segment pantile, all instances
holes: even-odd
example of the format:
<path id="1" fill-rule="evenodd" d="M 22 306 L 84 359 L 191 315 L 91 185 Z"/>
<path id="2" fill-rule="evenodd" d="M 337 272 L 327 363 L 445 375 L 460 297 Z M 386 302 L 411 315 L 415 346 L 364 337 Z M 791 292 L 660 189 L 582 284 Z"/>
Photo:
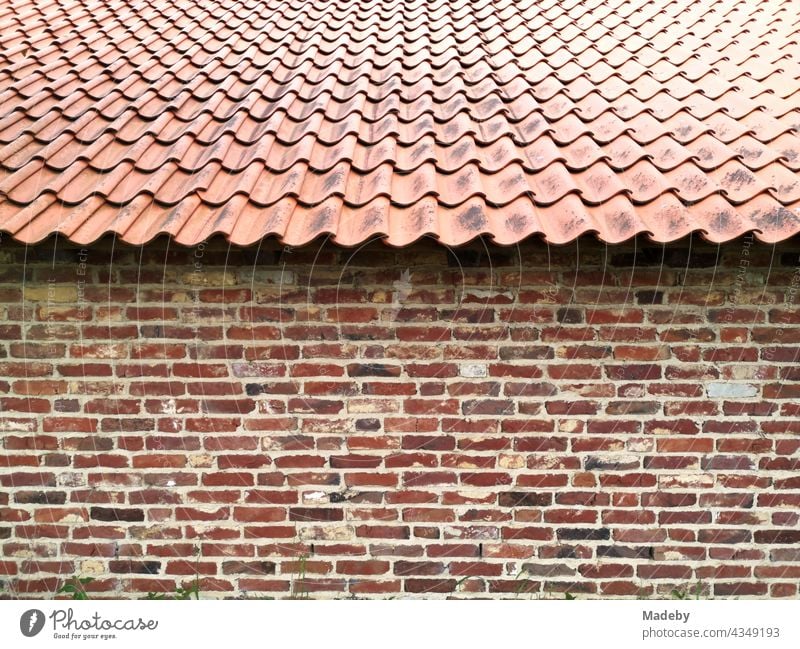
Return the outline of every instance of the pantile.
<path id="1" fill-rule="evenodd" d="M 800 33 L 795 0 L 361 0 L 260 0 L 133 3 L 128 0 L 7 0 L 0 9 L 0 229 L 29 244 L 58 233 L 86 245 L 109 232 L 135 245 L 165 234 L 188 246 L 219 233 L 236 245 L 250 245 L 269 235 L 295 246 L 325 235 L 346 246 L 377 238 L 399 247 L 427 235 L 454 246 L 482 236 L 508 246 L 532 235 L 562 244 L 589 232 L 612 244 L 642 233 L 664 243 L 696 232 L 715 242 L 752 232 L 763 241 L 776 242 L 800 232 Z"/>

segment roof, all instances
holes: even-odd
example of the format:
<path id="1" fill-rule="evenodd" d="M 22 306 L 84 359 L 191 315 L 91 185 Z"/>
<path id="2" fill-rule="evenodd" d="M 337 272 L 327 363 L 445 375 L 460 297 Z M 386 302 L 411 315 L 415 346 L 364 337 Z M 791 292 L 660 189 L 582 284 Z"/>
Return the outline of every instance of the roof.
<path id="1" fill-rule="evenodd" d="M 226 0 L 133 2 L 129 0 L 6 0 L 0 7 L 0 228 L 23 242 L 37 242 L 57 231 L 82 245 L 110 232 L 135 245 L 165 233 L 181 244 L 195 244 L 218 232 L 240 246 L 271 236 L 297 246 L 324 234 L 347 246 L 380 236 L 393 245 L 404 245 L 426 235 L 457 245 L 482 235 L 506 245 L 536 234 L 561 244 L 591 231 L 612 244 L 643 232 L 664 243 L 697 231 L 712 241 L 729 240 L 752 230 L 762 241 L 779 241 L 800 232 L 800 27 L 795 0 L 756 2 L 749 0 L 361 0 Z"/>

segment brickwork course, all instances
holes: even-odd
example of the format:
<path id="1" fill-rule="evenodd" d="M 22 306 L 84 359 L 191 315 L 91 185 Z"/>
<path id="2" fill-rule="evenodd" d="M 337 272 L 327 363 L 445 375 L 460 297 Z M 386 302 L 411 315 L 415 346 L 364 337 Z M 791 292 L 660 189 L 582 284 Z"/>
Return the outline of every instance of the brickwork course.
<path id="1" fill-rule="evenodd" d="M 200 581 L 202 597 L 565 597 L 670 597 L 674 589 L 717 597 L 797 597 L 800 580 L 800 427 L 798 423 L 800 243 L 762 246 L 745 237 L 720 247 L 695 240 L 667 247 L 639 241 L 611 247 L 590 239 L 556 248 L 535 240 L 509 249 L 476 245 L 455 250 L 430 241 L 395 250 L 379 242 L 352 251 L 328 244 L 291 250 L 269 241 L 257 249 L 237 249 L 220 240 L 185 249 L 163 242 L 139 248 L 121 245 L 29 247 L 3 240 L 0 264 L 0 408 L 0 543 L 5 594 L 46 598 L 71 575 L 92 576 L 91 596 L 140 597 Z"/>

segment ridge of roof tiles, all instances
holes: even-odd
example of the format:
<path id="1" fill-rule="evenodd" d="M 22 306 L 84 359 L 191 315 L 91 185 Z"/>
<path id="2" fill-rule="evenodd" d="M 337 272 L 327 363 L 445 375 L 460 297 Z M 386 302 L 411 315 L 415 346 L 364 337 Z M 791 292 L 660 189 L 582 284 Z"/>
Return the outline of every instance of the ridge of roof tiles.
<path id="1" fill-rule="evenodd" d="M 29 244 L 57 232 L 83 245 L 111 232 L 136 245 L 164 234 L 187 246 L 219 233 L 241 246 L 271 235 L 292 246 L 326 235 L 344 246 L 379 237 L 399 247 L 427 235 L 456 246 L 482 235 L 506 245 L 534 235 L 562 244 L 590 231 L 612 244 L 643 233 L 663 243 L 696 232 L 717 243 L 751 232 L 768 243 L 800 233 L 800 23 L 795 0 L 361 0 L 222 0 L 137 3 L 127 0 L 7 0 L 0 7 L 0 229 Z"/>

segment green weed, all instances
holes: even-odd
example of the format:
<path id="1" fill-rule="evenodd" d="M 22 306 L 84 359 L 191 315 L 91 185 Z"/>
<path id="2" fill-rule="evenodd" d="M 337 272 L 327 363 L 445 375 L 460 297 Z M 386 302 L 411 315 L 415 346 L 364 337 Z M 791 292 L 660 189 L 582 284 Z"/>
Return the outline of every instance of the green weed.
<path id="1" fill-rule="evenodd" d="M 692 598 L 691 594 L 692 596 L 691 589 L 674 589 L 670 592 L 673 599 L 684 600 L 688 600 Z M 703 589 L 703 584 L 700 580 L 696 585 L 694 591 L 694 600 L 700 600 Z"/>
<path id="2" fill-rule="evenodd" d="M 308 558 L 308 554 L 304 554 L 299 557 L 298 577 L 292 581 L 291 595 L 290 599 L 309 599 L 309 592 L 305 584 L 306 572 L 306 565 Z"/>
<path id="3" fill-rule="evenodd" d="M 56 591 L 56 595 L 63 594 L 71 595 L 70 596 L 72 600 L 86 600 L 91 599 L 85 589 L 85 586 L 94 581 L 94 577 L 80 577 L 74 576 L 61 585 L 59 589 Z"/>

